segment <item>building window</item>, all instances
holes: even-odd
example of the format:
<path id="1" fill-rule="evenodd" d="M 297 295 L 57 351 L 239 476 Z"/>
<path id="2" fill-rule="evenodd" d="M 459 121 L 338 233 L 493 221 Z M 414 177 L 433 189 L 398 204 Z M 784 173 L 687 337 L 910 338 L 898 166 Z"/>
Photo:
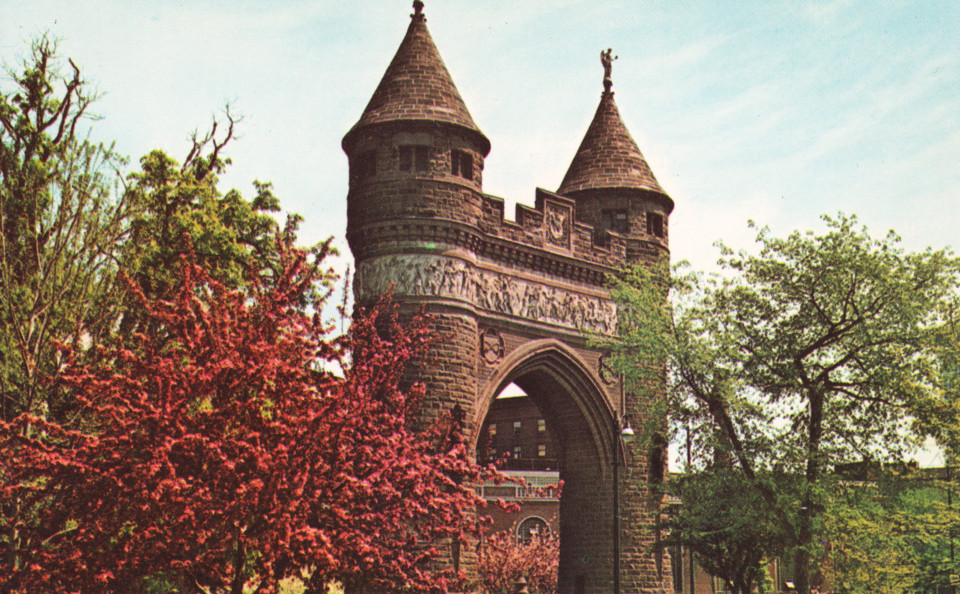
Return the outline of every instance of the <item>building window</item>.
<path id="1" fill-rule="evenodd" d="M 531 542 L 535 536 L 545 537 L 550 535 L 550 531 L 549 526 L 545 520 L 539 517 L 531 516 L 520 522 L 517 529 L 517 539 L 520 544 L 525 545 Z"/>
<path id="2" fill-rule="evenodd" d="M 492 437 L 496 436 L 497 432 L 497 427 L 496 423 L 490 423 L 488 427 L 488 434 L 491 438 Z"/>
<path id="3" fill-rule="evenodd" d="M 646 213 L 646 219 L 647 233 L 661 238 L 664 237 L 664 219 L 662 215 L 658 213 L 651 213 Z"/>
<path id="4" fill-rule="evenodd" d="M 518 420 L 513 422 L 513 430 L 514 436 L 519 436 L 521 432 L 522 426 L 522 422 Z"/>
<path id="5" fill-rule="evenodd" d="M 521 451 L 521 446 L 514 446 L 512 449 L 512 458 L 516 459 L 520 459 L 521 457 L 522 449 Z"/>
<path id="6" fill-rule="evenodd" d="M 611 231 L 624 234 L 629 233 L 629 224 L 626 210 L 603 210 L 601 213 L 601 229 L 604 231 Z"/>
<path id="7" fill-rule="evenodd" d="M 400 171 L 411 171 L 415 169 L 417 171 L 428 171 L 428 162 L 429 152 L 427 146 L 419 145 L 403 145 L 399 147 L 399 165 Z"/>
<path id="8" fill-rule="evenodd" d="M 546 445 L 544 444 L 538 444 L 538 457 L 546 457 Z"/>
<path id="9" fill-rule="evenodd" d="M 468 152 L 455 149 L 451 151 L 451 171 L 453 175 L 462 177 L 468 180 L 473 180 L 473 162 L 472 155 Z"/>
<path id="10" fill-rule="evenodd" d="M 544 419 L 539 419 L 537 420 L 537 424 L 538 432 L 543 434 L 546 430 L 546 423 Z"/>

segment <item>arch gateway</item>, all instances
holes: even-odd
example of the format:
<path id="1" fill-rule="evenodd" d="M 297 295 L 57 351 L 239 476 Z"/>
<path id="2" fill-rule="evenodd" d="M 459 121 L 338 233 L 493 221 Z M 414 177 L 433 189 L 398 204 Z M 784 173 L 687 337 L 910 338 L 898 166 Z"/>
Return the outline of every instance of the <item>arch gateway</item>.
<path id="1" fill-rule="evenodd" d="M 610 52 L 603 53 L 603 90 L 595 116 L 558 190 L 536 189 L 534 208 L 518 204 L 514 221 L 504 217 L 504 200 L 482 193 L 483 165 L 492 145 L 471 117 L 427 29 L 422 1 L 416 0 L 408 31 L 363 113 L 341 142 L 349 160 L 348 241 L 356 263 L 354 290 L 358 303 L 368 302 L 390 289 L 403 308 L 428 312 L 439 340 L 415 374 L 428 388 L 423 414 L 431 417 L 460 406 L 474 449 L 489 406 L 504 387 L 514 382 L 533 398 L 558 441 L 560 476 L 564 483 L 560 506 L 560 589 L 561 593 L 670 592 L 669 561 L 653 553 L 660 502 L 648 486 L 663 470 L 662 458 L 619 440 L 622 425 L 642 423 L 646 404 L 631 394 L 623 394 L 619 380 L 603 364 L 602 353 L 588 344 L 588 333 L 613 334 L 617 311 L 605 287 L 605 275 L 630 263 L 653 261 L 668 254 L 668 219 L 673 207 L 620 118 L 612 91 Z M 470 574 L 476 559 L 465 551 L 457 563 Z"/>

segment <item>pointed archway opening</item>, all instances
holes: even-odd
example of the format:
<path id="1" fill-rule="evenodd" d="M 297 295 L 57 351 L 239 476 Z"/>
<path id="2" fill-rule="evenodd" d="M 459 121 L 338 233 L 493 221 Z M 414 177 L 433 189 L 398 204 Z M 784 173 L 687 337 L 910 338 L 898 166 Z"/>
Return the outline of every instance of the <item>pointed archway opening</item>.
<path id="1" fill-rule="evenodd" d="M 524 530 L 548 528 L 552 535 L 559 535 L 560 552 L 558 576 L 559 591 L 575 593 L 612 592 L 615 554 L 614 532 L 613 461 L 617 443 L 615 416 L 600 385 L 580 359 L 562 343 L 550 340 L 533 341 L 512 354 L 489 379 L 482 391 L 479 403 L 482 415 L 474 441 L 477 459 L 484 462 L 495 461 L 504 473 L 525 479 L 526 485 L 484 485 L 483 494 L 490 502 L 500 498 L 520 504 L 520 511 L 508 515 L 491 505 L 485 513 L 493 518 L 493 530 L 508 530 L 517 540 L 524 540 Z M 560 492 L 545 487 L 562 481 Z"/>
<path id="2" fill-rule="evenodd" d="M 490 505 L 484 514 L 491 518 L 489 533 L 508 532 L 513 539 L 522 544 L 528 543 L 537 534 L 547 537 L 559 536 L 560 491 L 559 486 L 559 446 L 545 418 L 533 398 L 514 383 L 510 383 L 498 394 L 491 404 L 485 420 L 482 424 L 477 442 L 476 459 L 480 464 L 490 464 L 516 481 L 498 484 L 490 483 L 483 486 L 482 495 L 490 502 L 501 499 L 521 506 L 517 512 L 503 511 L 499 506 Z"/>

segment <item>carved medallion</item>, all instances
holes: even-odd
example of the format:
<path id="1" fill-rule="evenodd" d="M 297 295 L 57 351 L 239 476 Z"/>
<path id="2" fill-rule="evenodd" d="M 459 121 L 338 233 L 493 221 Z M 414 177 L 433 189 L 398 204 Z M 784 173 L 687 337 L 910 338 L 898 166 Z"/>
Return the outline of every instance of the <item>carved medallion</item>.
<path id="1" fill-rule="evenodd" d="M 570 227 L 571 209 L 559 204 L 548 202 L 546 204 L 546 240 L 549 244 L 562 247 L 569 249 Z"/>
<path id="2" fill-rule="evenodd" d="M 505 349 L 504 341 L 500 333 L 495 328 L 487 328 L 480 334 L 480 350 L 483 357 L 488 363 L 493 364 L 499 361 L 503 357 Z"/>
<path id="3" fill-rule="evenodd" d="M 615 370 L 611 367 L 609 359 L 610 357 L 610 352 L 603 352 L 598 359 L 598 373 L 601 379 L 605 384 L 610 385 L 614 384 L 618 380 L 618 375 Z"/>

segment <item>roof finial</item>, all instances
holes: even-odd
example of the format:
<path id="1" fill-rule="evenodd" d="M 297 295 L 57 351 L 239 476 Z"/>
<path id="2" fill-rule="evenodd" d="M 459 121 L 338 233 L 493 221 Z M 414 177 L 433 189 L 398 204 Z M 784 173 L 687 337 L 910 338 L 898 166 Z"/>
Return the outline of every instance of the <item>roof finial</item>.
<path id="1" fill-rule="evenodd" d="M 424 16 L 422 13 L 424 7 L 424 3 L 420 0 L 413 0 L 413 6 L 415 13 L 411 17 L 415 20 L 424 20 Z"/>
<path id="2" fill-rule="evenodd" d="M 612 71 L 612 64 L 614 60 L 618 59 L 618 56 L 612 56 L 612 49 L 608 48 L 605 52 L 601 50 L 601 60 L 604 70 L 604 76 L 603 83 L 605 92 L 610 92 L 612 85 L 612 79 L 611 75 Z"/>

